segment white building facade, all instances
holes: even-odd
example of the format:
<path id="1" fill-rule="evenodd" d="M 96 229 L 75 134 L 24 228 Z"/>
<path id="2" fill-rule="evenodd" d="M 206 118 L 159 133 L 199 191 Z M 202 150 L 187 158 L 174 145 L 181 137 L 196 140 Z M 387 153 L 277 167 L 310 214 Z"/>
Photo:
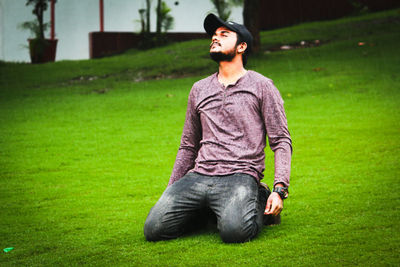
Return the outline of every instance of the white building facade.
<path id="1" fill-rule="evenodd" d="M 99 31 L 100 27 L 99 8 L 99 0 L 57 0 L 55 7 L 55 30 L 58 41 L 56 60 L 76 60 L 89 58 L 89 32 Z M 27 39 L 31 37 L 29 31 L 23 30 L 18 27 L 22 22 L 34 20 L 32 12 L 33 6 L 25 6 L 26 0 L 0 0 L 0 61 L 30 62 L 29 53 L 27 46 Z M 210 0 L 164 0 L 171 9 L 171 14 L 174 18 L 174 28 L 169 32 L 204 32 L 203 21 L 206 15 L 211 12 L 216 13 Z M 139 14 L 138 10 L 145 7 L 145 0 L 104 0 L 104 31 L 140 32 Z M 233 7 L 230 19 L 239 23 L 243 23 L 242 12 L 242 7 Z M 152 0 L 151 23 L 152 31 L 155 31 L 156 24 L 155 11 L 157 1 Z M 45 22 L 50 21 L 50 7 L 45 13 Z M 49 37 L 50 31 L 46 31 L 46 37 Z"/>

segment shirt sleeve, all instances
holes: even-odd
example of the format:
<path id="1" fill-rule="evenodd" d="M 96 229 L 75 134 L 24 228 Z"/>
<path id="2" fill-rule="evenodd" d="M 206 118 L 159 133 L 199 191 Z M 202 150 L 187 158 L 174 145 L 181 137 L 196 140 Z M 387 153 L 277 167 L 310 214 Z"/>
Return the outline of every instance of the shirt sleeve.
<path id="1" fill-rule="evenodd" d="M 283 100 L 278 90 L 274 85 L 272 81 L 269 81 L 262 95 L 262 111 L 267 135 L 270 148 L 275 153 L 275 169 L 274 186 L 278 183 L 282 183 L 286 186 L 289 186 L 291 164 L 292 146 L 292 142 L 287 124 L 287 120 L 283 105 Z"/>
<path id="2" fill-rule="evenodd" d="M 194 89 L 193 87 L 189 95 L 186 115 L 180 146 L 176 158 L 172 173 L 169 181 L 168 186 L 172 184 L 181 178 L 190 170 L 194 167 L 200 145 L 200 141 L 202 137 L 202 131 L 200 119 L 199 114 L 196 108 L 194 94 Z"/>

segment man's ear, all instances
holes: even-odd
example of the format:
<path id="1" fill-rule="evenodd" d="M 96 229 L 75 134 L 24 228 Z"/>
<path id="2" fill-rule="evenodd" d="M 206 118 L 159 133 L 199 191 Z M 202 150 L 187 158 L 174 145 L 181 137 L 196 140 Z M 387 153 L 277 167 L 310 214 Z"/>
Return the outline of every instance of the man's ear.
<path id="1" fill-rule="evenodd" d="M 245 42 L 240 43 L 237 47 L 237 52 L 240 54 L 244 53 L 247 48 L 247 43 Z"/>

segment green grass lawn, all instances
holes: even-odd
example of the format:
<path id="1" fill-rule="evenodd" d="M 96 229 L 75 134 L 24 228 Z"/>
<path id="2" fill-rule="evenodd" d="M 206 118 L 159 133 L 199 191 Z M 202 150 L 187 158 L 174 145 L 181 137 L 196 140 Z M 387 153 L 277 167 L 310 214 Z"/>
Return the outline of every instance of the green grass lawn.
<path id="1" fill-rule="evenodd" d="M 61 265 L 193 266 L 323 266 L 327 265 L 400 266 L 400 163 L 399 159 L 400 143 L 400 9 L 333 21 L 309 23 L 262 33 L 263 51 L 249 59 L 248 67 L 272 78 L 283 96 L 294 148 L 291 180 L 290 197 L 285 203 L 281 225 L 265 228 L 256 240 L 242 244 L 223 244 L 216 231 L 205 231 L 175 240 L 152 243 L 146 242 L 143 235 L 143 225 L 148 212 L 166 187 L 180 141 L 189 90 L 194 82 L 216 70 L 216 65 L 208 59 L 207 48 L 210 40 L 197 40 L 145 51 L 132 50 L 122 55 L 95 60 L 65 61 L 41 65 L 0 62 L 0 248 L 15 247 L 10 253 L 0 252 L 0 266 Z M 268 53 L 263 52 L 274 45 L 321 39 L 323 45 L 318 47 Z M 273 180 L 273 155 L 267 147 L 265 182 L 271 184 Z"/>

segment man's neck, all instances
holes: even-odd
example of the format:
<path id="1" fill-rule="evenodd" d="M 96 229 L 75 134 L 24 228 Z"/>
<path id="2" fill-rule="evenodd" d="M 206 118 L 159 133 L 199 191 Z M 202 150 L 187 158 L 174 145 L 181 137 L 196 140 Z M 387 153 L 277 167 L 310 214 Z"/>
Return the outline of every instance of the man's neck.
<path id="1" fill-rule="evenodd" d="M 234 61 L 228 62 L 224 61 L 219 63 L 219 66 L 218 81 L 226 87 L 229 85 L 234 84 L 243 76 L 245 75 L 247 71 L 243 66 L 242 62 L 233 60 Z"/>

